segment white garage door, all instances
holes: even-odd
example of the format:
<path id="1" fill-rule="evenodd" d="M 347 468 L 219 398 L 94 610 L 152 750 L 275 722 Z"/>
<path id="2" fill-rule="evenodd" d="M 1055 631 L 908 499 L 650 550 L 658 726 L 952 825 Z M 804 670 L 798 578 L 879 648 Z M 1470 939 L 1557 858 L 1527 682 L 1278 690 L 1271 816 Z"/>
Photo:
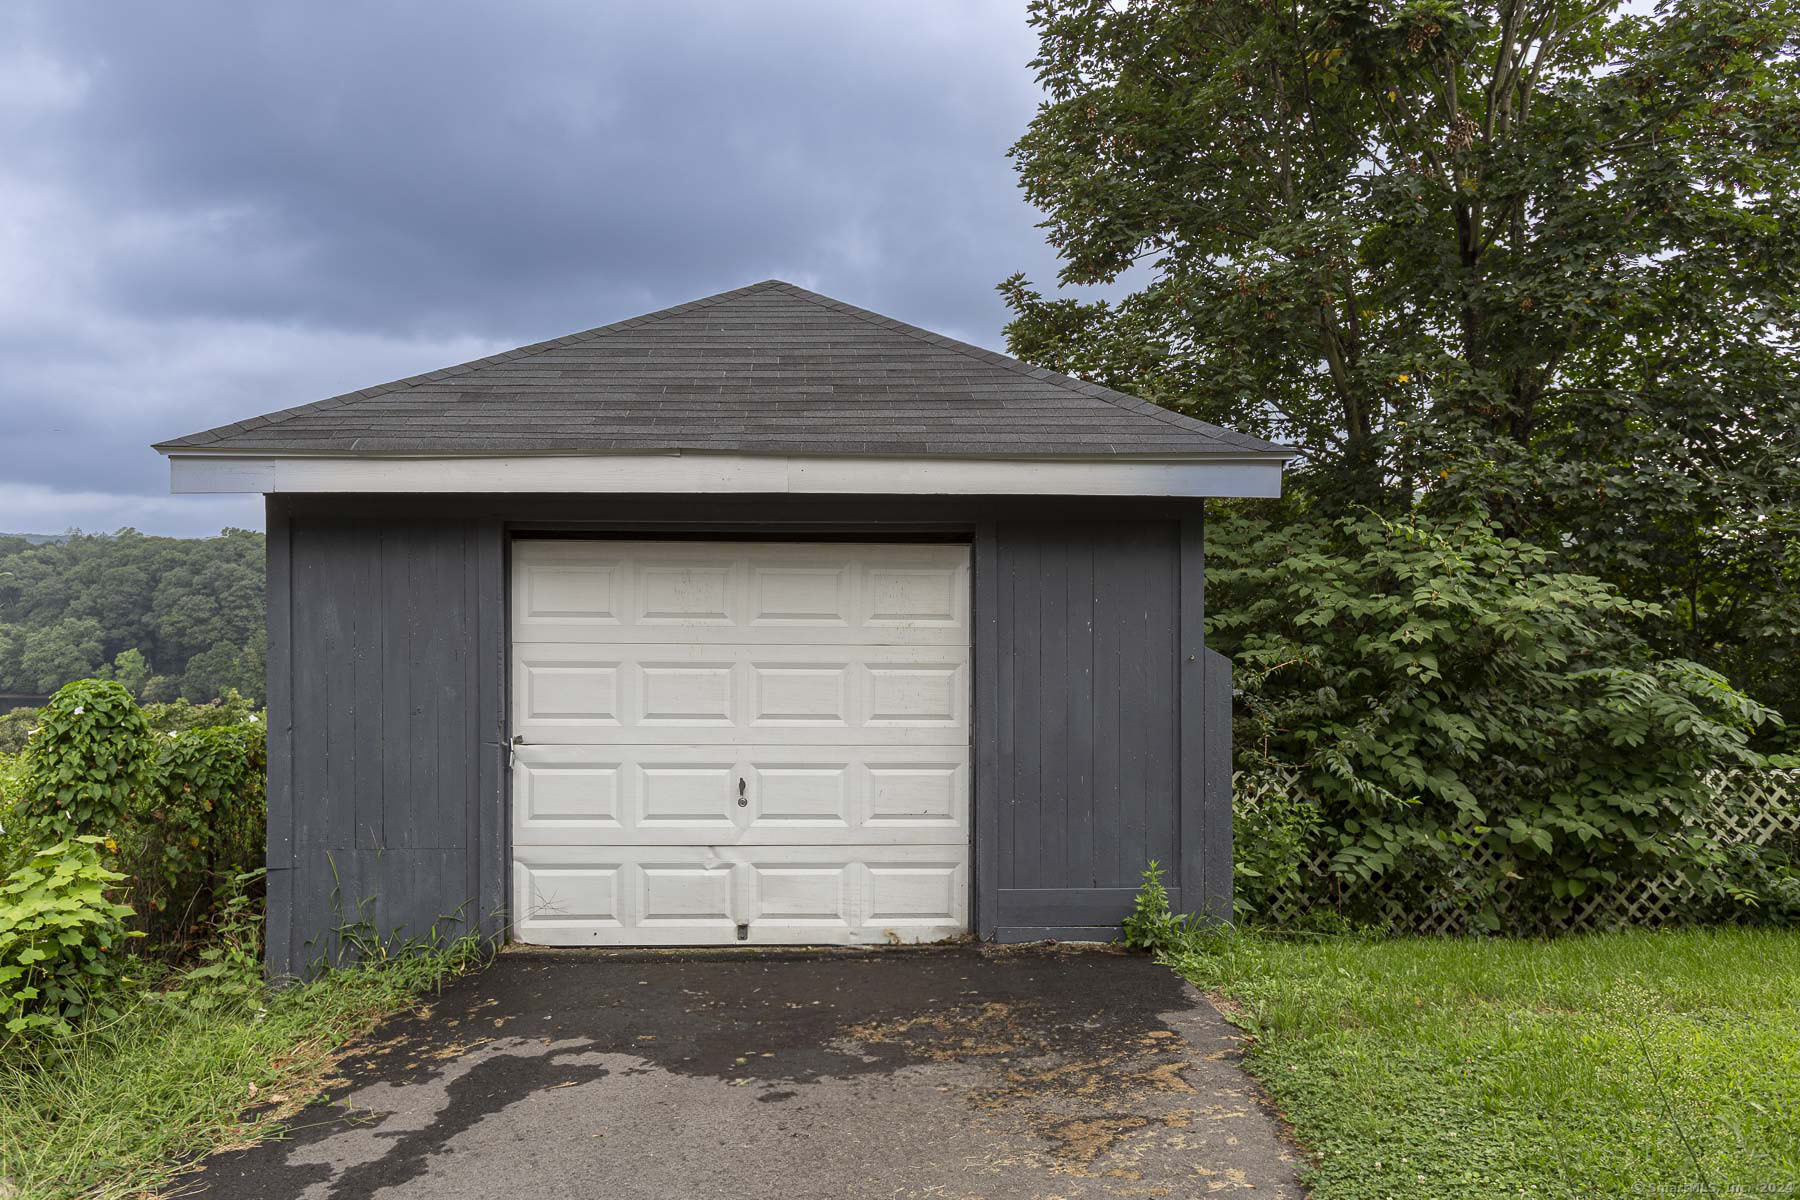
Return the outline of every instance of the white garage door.
<path id="1" fill-rule="evenodd" d="M 970 621 L 967 547 L 942 545 L 520 540 L 513 554 L 513 888 L 515 937 L 551 945 L 805 944 L 932 940 L 963 932 L 968 926 Z"/>

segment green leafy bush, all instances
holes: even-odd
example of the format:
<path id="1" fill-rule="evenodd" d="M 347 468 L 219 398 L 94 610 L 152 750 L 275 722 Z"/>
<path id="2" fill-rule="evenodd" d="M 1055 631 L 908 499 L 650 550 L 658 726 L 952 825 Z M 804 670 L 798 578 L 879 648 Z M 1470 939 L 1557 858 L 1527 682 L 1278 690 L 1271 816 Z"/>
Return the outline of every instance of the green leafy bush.
<path id="1" fill-rule="evenodd" d="M 175 731 L 156 737 L 149 802 L 140 813 L 141 827 L 134 853 L 140 911 L 159 941 L 180 941 L 195 923 L 206 918 L 228 882 L 259 867 L 264 855 L 266 741 L 260 724 Z"/>
<path id="2" fill-rule="evenodd" d="M 22 753 L 40 720 L 42 710 L 37 708 L 17 708 L 0 715 L 0 755 L 16 755 Z"/>
<path id="3" fill-rule="evenodd" d="M 266 997 L 261 954 L 263 911 L 260 893 L 249 886 L 261 882 L 261 870 L 240 875 L 230 882 L 205 945 L 197 952 L 197 964 L 184 972 L 173 986 L 155 994 L 157 1003 L 175 1005 L 189 1013 L 223 1013 L 258 1007 Z"/>
<path id="4" fill-rule="evenodd" d="M 63 686 L 40 713 L 39 723 L 26 748 L 24 824 L 41 842 L 70 835 L 116 836 L 125 828 L 135 804 L 149 789 L 149 729 L 128 691 L 115 681 L 81 680 Z"/>
<path id="5" fill-rule="evenodd" d="M 0 753 L 0 874 L 5 874 L 22 863 L 26 849 L 21 809 L 23 797 L 25 767 L 21 756 Z"/>
<path id="6" fill-rule="evenodd" d="M 0 1020 L 8 1037 L 42 1029 L 64 1032 L 91 1013 L 113 1016 L 108 1000 L 123 980 L 123 960 L 118 951 L 129 936 L 123 925 L 133 910 L 106 897 L 107 889 L 126 878 L 102 864 L 99 849 L 107 839 L 87 834 L 37 851 L 24 866 L 10 873 L 0 891 Z"/>
<path id="7" fill-rule="evenodd" d="M 258 723 L 260 718 L 256 703 L 230 688 L 220 700 L 198 704 L 180 698 L 171 702 L 142 704 L 141 711 L 152 732 L 162 733 Z"/>
<path id="8" fill-rule="evenodd" d="M 166 956 L 183 957 L 194 932 L 212 923 L 233 878 L 261 867 L 265 813 L 265 734 L 248 700 L 233 693 L 217 704 L 195 705 L 183 701 L 139 709 L 117 681 L 81 681 L 65 686 L 36 717 L 13 804 L 0 812 L 0 850 L 9 850 L 14 864 L 38 846 L 81 833 L 116 839 L 120 864 L 127 871 L 140 926 Z"/>
<path id="9" fill-rule="evenodd" d="M 1254 803 L 1234 802 L 1233 827 L 1234 910 L 1239 920 L 1250 920 L 1268 911 L 1272 898 L 1305 879 L 1304 872 L 1314 853 L 1324 816 L 1312 797 L 1280 788 L 1258 795 Z"/>
<path id="10" fill-rule="evenodd" d="M 141 703 L 140 710 L 149 729 L 154 733 L 178 732 L 183 730 L 252 723 L 259 719 L 259 711 L 254 701 L 230 688 L 220 700 L 197 704 L 185 699 L 161 703 Z M 21 753 L 41 722 L 44 709 L 22 708 L 0 715 L 0 755 Z"/>
<path id="11" fill-rule="evenodd" d="M 1231 517 L 1209 529 L 1208 642 L 1236 660 L 1240 699 L 1236 736 L 1241 768 L 1286 761 L 1306 768 L 1305 787 L 1318 799 L 1335 903 L 1353 917 L 1374 879 L 1424 900 L 1452 892 L 1490 927 L 1530 928 L 1566 910 L 1591 889 L 1681 869 L 1709 895 L 1728 892 L 1726 853 L 1686 821 L 1706 800 L 1702 776 L 1708 768 L 1757 762 L 1745 733 L 1772 715 L 1715 673 L 1690 662 L 1653 658 L 1636 629 L 1667 614 L 1592 577 L 1557 571 L 1546 550 L 1499 535 L 1481 519 L 1387 519 L 1370 514 L 1331 522 Z M 1496 852 L 1498 865 L 1483 874 L 1469 868 L 1479 847 Z"/>

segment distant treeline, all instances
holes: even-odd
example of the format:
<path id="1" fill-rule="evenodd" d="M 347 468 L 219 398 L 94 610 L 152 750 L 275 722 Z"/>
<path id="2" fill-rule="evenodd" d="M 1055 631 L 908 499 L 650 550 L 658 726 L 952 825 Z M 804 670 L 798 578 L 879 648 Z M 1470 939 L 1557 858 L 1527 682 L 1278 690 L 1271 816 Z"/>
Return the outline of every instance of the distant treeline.
<path id="1" fill-rule="evenodd" d="M 128 529 L 112 535 L 78 534 L 53 541 L 0 534 L 0 693 L 50 693 L 68 681 L 84 678 L 116 678 L 141 700 L 207 702 L 234 689 L 260 706 L 265 693 L 264 539 L 261 533 L 230 528 L 214 538 L 192 539 L 146 536 Z"/>

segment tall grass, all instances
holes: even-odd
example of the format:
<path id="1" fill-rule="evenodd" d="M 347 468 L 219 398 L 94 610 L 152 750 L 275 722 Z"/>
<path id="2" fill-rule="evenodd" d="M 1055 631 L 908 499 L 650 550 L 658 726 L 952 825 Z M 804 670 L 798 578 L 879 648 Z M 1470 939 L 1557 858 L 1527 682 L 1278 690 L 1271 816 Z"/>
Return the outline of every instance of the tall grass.
<path id="1" fill-rule="evenodd" d="M 193 1002 L 192 988 L 182 976 L 168 979 L 169 991 L 139 995 L 116 1020 L 94 1024 L 67 1038 L 14 1046 L 0 1057 L 0 1178 L 27 1197 L 123 1197 L 169 1180 L 183 1160 L 266 1136 L 318 1094 L 341 1048 L 386 1016 L 479 961 L 484 952 L 473 938 L 442 951 L 374 960 L 265 997 L 258 989 L 241 989 L 252 998 L 222 1006 Z"/>

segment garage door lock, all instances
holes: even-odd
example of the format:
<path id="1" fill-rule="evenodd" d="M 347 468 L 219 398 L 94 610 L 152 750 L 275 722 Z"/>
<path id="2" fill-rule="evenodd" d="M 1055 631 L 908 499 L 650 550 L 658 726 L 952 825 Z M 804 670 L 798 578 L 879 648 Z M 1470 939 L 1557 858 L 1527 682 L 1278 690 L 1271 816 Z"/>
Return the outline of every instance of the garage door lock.
<path id="1" fill-rule="evenodd" d="M 738 794 L 737 803 L 739 807 L 747 807 L 748 802 L 746 795 L 746 782 L 744 778 L 740 777 L 738 781 Z"/>
<path id="2" fill-rule="evenodd" d="M 747 923 L 737 923 L 736 928 L 737 940 L 742 941 L 747 941 L 749 928 Z"/>

